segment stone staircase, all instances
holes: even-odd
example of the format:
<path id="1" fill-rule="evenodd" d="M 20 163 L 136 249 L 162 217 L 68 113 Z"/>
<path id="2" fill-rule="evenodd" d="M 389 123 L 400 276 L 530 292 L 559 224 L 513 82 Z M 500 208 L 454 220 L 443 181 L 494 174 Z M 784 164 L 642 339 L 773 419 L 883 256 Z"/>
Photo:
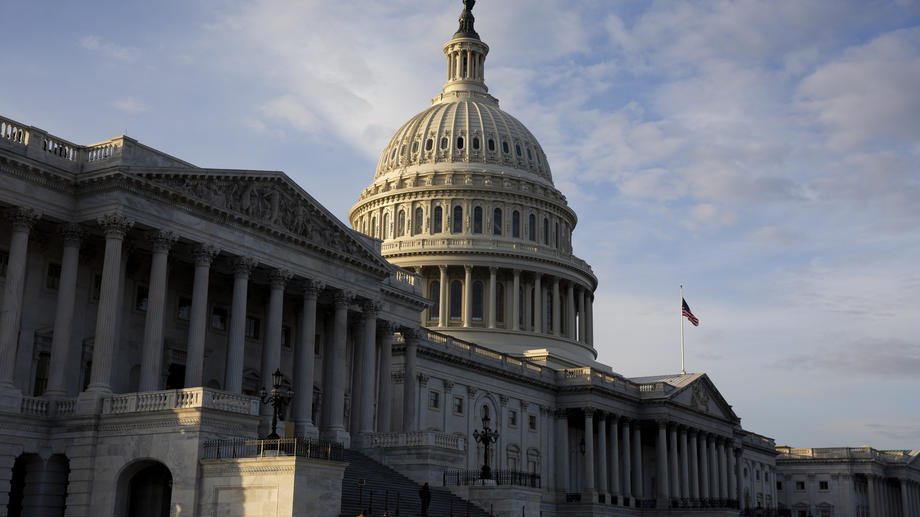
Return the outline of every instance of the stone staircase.
<path id="1" fill-rule="evenodd" d="M 344 454 L 344 461 L 348 462 L 343 481 L 340 517 L 355 517 L 365 510 L 366 517 L 383 517 L 387 509 L 391 517 L 416 517 L 421 515 L 419 492 L 421 486 L 391 468 L 373 460 L 357 451 L 345 449 Z M 482 509 L 454 495 L 445 488 L 439 487 L 430 487 L 432 496 L 428 513 L 429 517 L 490 517 Z M 358 483 L 364 479 L 363 489 Z M 400 506 L 397 510 L 397 493 Z"/>

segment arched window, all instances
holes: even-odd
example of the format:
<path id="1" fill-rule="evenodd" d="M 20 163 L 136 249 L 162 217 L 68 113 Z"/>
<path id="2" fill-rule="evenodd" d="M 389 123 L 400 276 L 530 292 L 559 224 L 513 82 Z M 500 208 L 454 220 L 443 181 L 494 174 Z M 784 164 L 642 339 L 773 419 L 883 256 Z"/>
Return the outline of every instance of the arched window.
<path id="1" fill-rule="evenodd" d="M 456 234 L 462 233 L 463 223 L 463 209 L 460 205 L 456 205 L 453 209 L 452 232 Z"/>
<path id="2" fill-rule="evenodd" d="M 502 235 L 503 229 L 503 213 L 501 208 L 495 208 L 493 212 L 493 235 Z"/>
<path id="3" fill-rule="evenodd" d="M 544 245 L 549 245 L 550 238 L 549 237 L 550 230 L 548 218 L 544 218 L 543 221 L 543 241 Z"/>
<path id="4" fill-rule="evenodd" d="M 429 287 L 429 300 L 433 303 L 429 309 L 429 319 L 434 320 L 440 319 L 439 318 L 440 290 L 440 281 L 432 281 Z"/>
<path id="5" fill-rule="evenodd" d="M 516 154 L 518 157 L 522 157 L 522 149 L 520 145 L 521 144 L 516 144 L 515 147 Z"/>
<path id="6" fill-rule="evenodd" d="M 512 236 L 515 238 L 520 238 L 521 234 L 520 229 L 521 220 L 520 222 L 520 211 L 514 210 L 512 214 Z"/>
<path id="7" fill-rule="evenodd" d="M 433 140 L 432 138 L 428 138 L 426 141 L 425 146 L 425 150 L 427 151 L 431 151 L 433 147 Z"/>
<path id="8" fill-rule="evenodd" d="M 432 233 L 437 234 L 442 233 L 443 229 L 443 210 L 441 206 L 436 206 L 433 211 L 432 226 Z"/>
<path id="9" fill-rule="evenodd" d="M 418 152 L 419 147 L 419 143 L 418 141 L 414 141 L 412 147 L 412 151 L 411 149 L 412 154 L 414 154 Z"/>
<path id="10" fill-rule="evenodd" d="M 534 214 L 530 214 L 528 220 L 528 237 L 530 241 L 536 241 L 536 218 Z"/>
<path id="11" fill-rule="evenodd" d="M 377 238 L 378 236 L 377 219 L 375 215 L 373 218 L 372 216 L 371 222 L 370 233 L 372 237 Z"/>
<path id="12" fill-rule="evenodd" d="M 472 232 L 475 234 L 481 234 L 483 226 L 483 218 L 482 207 L 476 206 L 473 210 L 473 228 Z"/>
<path id="13" fill-rule="evenodd" d="M 418 235 L 422 233 L 423 219 L 423 210 L 421 207 L 417 207 L 414 212 L 413 231 L 413 235 Z"/>
<path id="14" fill-rule="evenodd" d="M 555 247 L 558 249 L 560 246 L 560 238 L 559 225 L 558 221 L 554 224 L 555 233 L 554 237 L 555 241 Z"/>
<path id="15" fill-rule="evenodd" d="M 505 299 L 504 284 L 500 282 L 497 282 L 496 287 L 495 299 L 493 301 L 494 305 L 495 303 L 496 321 L 499 323 L 504 323 L 505 319 Z"/>
<path id="16" fill-rule="evenodd" d="M 484 291 L 483 282 L 474 280 L 472 288 L 472 319 L 480 322 L 483 318 L 484 306 Z"/>
<path id="17" fill-rule="evenodd" d="M 465 142 L 463 137 L 461 136 L 457 138 L 456 146 L 458 150 L 462 150 L 464 147 Z"/>
<path id="18" fill-rule="evenodd" d="M 441 150 L 445 150 L 448 148 L 449 144 L 449 140 L 446 136 L 441 138 L 440 144 L 440 148 Z"/>
<path id="19" fill-rule="evenodd" d="M 509 145 L 507 141 L 503 141 L 502 144 L 502 149 L 503 153 L 507 154 L 510 152 L 510 148 Z"/>
<path id="20" fill-rule="evenodd" d="M 494 152 L 496 150 L 495 141 L 494 139 L 490 138 L 488 140 L 488 150 L 492 152 Z"/>
<path id="21" fill-rule="evenodd" d="M 401 237 L 405 235 L 406 215 L 404 210 L 399 210 L 397 217 L 397 232 L 395 237 Z"/>
<path id="22" fill-rule="evenodd" d="M 472 146 L 473 150 L 478 151 L 480 148 L 480 141 L 479 137 L 473 137 L 472 144 Z"/>
<path id="23" fill-rule="evenodd" d="M 449 316 L 450 320 L 460 320 L 462 316 L 462 284 L 460 280 L 455 280 L 450 283 L 449 300 Z"/>
<path id="24" fill-rule="evenodd" d="M 387 239 L 389 235 L 389 214 L 385 213 L 383 217 L 382 232 L 382 237 L 383 239 Z"/>

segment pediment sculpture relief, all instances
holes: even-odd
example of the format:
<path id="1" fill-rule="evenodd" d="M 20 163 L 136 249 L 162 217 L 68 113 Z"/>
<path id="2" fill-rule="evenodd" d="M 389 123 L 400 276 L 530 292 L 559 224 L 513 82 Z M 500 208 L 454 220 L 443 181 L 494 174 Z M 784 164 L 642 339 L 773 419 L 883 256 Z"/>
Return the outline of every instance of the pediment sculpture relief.
<path id="1" fill-rule="evenodd" d="M 692 408 L 709 413 L 709 406 L 710 398 L 708 393 L 701 383 L 695 383 L 692 388 L 691 399 L 690 404 Z"/>

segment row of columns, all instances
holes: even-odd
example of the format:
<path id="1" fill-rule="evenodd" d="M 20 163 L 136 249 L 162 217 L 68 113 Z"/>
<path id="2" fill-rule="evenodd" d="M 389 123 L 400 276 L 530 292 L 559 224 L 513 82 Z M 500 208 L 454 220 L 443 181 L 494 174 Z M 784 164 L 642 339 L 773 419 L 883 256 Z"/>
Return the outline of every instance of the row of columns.
<path id="1" fill-rule="evenodd" d="M 655 496 L 657 508 L 665 508 L 675 506 L 720 506 L 737 508 L 740 479 L 738 472 L 741 449 L 729 438 L 661 420 L 655 421 L 656 439 L 655 447 L 656 467 L 655 494 L 644 494 L 642 466 L 643 466 L 642 421 L 603 412 L 589 407 L 584 409 L 584 480 L 583 491 L 590 497 L 610 495 L 610 501 L 620 501 L 624 504 L 647 497 Z M 568 443 L 568 412 L 561 409 L 557 414 L 557 431 L 560 443 Z M 564 473 L 568 472 L 568 456 L 563 452 L 557 452 L 558 480 L 565 484 Z"/>
<path id="2" fill-rule="evenodd" d="M 920 515 L 920 482 L 913 481 L 903 478 L 895 480 L 888 477 L 871 474 L 866 474 L 868 517 L 907 517 Z"/>
<path id="3" fill-rule="evenodd" d="M 510 312 L 505 304 L 504 328 L 553 335 L 570 339 L 588 345 L 593 345 L 593 293 L 588 289 L 573 282 L 535 272 L 525 272 L 519 269 L 511 269 L 511 297 Z M 431 300 L 438 304 L 438 327 L 450 326 L 450 283 L 458 278 L 449 274 L 449 265 L 438 265 L 440 287 L 437 300 Z M 497 303 L 506 304 L 505 300 L 497 300 L 499 267 L 488 267 L 489 273 L 487 289 L 484 293 L 482 303 L 487 312 L 485 325 L 491 329 L 498 328 L 497 313 Z M 463 265 L 461 325 L 465 328 L 473 327 L 473 287 L 475 272 L 480 267 Z M 545 317 L 551 307 L 552 319 Z M 524 286 L 524 298 L 520 297 L 521 286 Z"/>
<path id="4" fill-rule="evenodd" d="M 116 346 L 123 280 L 123 246 L 125 237 L 134 223 L 118 213 L 104 216 L 97 220 L 105 235 L 105 249 L 97 313 L 90 382 L 83 396 L 97 398 L 112 393 L 112 363 Z M 363 306 L 363 325 L 355 356 L 361 359 L 359 390 L 353 395 L 362 410 L 358 415 L 360 432 L 374 432 L 375 407 L 380 418 L 376 425 L 382 430 L 389 430 L 389 391 L 392 327 L 378 332 L 379 303 L 367 299 Z M 14 378 L 27 263 L 30 230 L 42 215 L 28 208 L 16 208 L 7 213 L 12 229 L 0 324 L 0 390 L 16 390 Z M 73 363 L 75 353 L 72 335 L 80 249 L 83 233 L 79 225 L 68 224 L 61 227 L 63 249 L 51 351 L 51 362 L 47 396 L 67 396 L 65 373 Z M 164 339 L 163 335 L 169 252 L 179 238 L 171 231 L 158 231 L 151 235 L 151 258 L 147 307 L 142 350 L 139 391 L 160 390 Z M 294 389 L 293 417 L 298 435 L 317 435 L 317 429 L 312 419 L 317 303 L 318 293 L 326 286 L 318 281 L 302 278 L 302 304 L 300 308 L 300 327 L 295 345 L 292 378 Z M 323 435 L 341 441 L 345 438 L 344 405 L 346 386 L 346 345 L 349 307 L 354 297 L 344 289 L 334 291 L 334 311 L 332 339 L 325 356 L 324 416 Z M 187 344 L 185 387 L 202 386 L 208 315 L 208 295 L 211 265 L 221 250 L 207 243 L 195 247 L 194 279 Z M 235 393 L 242 393 L 248 291 L 251 274 L 259 264 L 254 258 L 236 257 L 233 261 L 233 288 L 226 358 L 224 390 Z M 262 351 L 261 377 L 265 390 L 271 390 L 272 374 L 281 364 L 282 319 L 285 294 L 293 275 L 284 269 L 271 269 L 265 336 Z M 381 353 L 379 384 L 373 383 L 378 341 Z M 406 382 L 407 389 L 415 389 L 412 382 Z M 414 351 L 406 357 L 414 363 Z M 407 345 L 418 341 L 414 338 L 407 341 Z"/>

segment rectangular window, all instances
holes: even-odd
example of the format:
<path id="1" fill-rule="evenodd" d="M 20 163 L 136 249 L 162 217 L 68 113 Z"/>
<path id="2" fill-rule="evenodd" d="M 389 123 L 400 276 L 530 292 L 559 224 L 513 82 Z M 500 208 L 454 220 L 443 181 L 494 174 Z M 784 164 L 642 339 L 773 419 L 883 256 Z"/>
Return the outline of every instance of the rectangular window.
<path id="1" fill-rule="evenodd" d="M 227 309 L 223 307 L 214 306 L 211 313 L 210 324 L 211 328 L 218 330 L 224 331 L 227 329 L 228 315 Z"/>
<path id="2" fill-rule="evenodd" d="M 453 410 L 454 414 L 461 415 L 464 413 L 464 401 L 462 397 L 456 396 L 453 399 Z"/>
<path id="3" fill-rule="evenodd" d="M 516 427 L 517 425 L 517 411 L 515 410 L 509 410 L 508 417 L 508 423 L 509 427 Z"/>
<path id="4" fill-rule="evenodd" d="M 282 325 L 282 333 L 281 338 L 283 348 L 291 348 L 292 344 L 292 328 L 288 325 Z"/>
<path id="5" fill-rule="evenodd" d="M 148 294 L 148 290 L 147 286 L 141 285 L 137 285 L 136 289 L 135 298 L 135 302 L 134 307 L 136 311 L 144 312 L 148 311 L 147 310 L 149 299 Z"/>
<path id="6" fill-rule="evenodd" d="M 804 491 L 805 489 L 805 482 L 803 481 L 796 481 L 795 484 L 795 490 L 798 491 Z"/>
<path id="7" fill-rule="evenodd" d="M 261 331 L 261 320 L 255 317 L 247 316 L 245 324 L 245 337 L 249 339 L 253 339 L 255 340 L 260 339 Z"/>
<path id="8" fill-rule="evenodd" d="M 429 391 L 429 409 L 440 409 L 440 393 L 436 391 Z"/>
<path id="9" fill-rule="evenodd" d="M 0 278 L 5 278 L 8 264 L 9 257 L 8 252 L 4 251 L 0 251 Z"/>
<path id="10" fill-rule="evenodd" d="M 536 431 L 537 429 L 537 419 L 536 415 L 528 415 L 528 427 L 530 431 Z"/>
<path id="11" fill-rule="evenodd" d="M 178 320 L 183 321 L 190 321 L 190 315 L 192 299 L 184 296 L 179 296 L 177 304 L 177 312 L 176 316 Z"/>
<path id="12" fill-rule="evenodd" d="M 829 482 L 827 481 L 819 481 L 819 490 L 825 491 L 829 490 Z"/>
<path id="13" fill-rule="evenodd" d="M 61 264 L 55 263 L 48 263 L 47 267 L 46 276 L 46 288 L 56 290 L 59 288 L 61 275 Z"/>
<path id="14" fill-rule="evenodd" d="M 101 292 L 102 276 L 100 273 L 95 273 L 94 276 L 92 293 L 91 294 L 91 300 L 96 301 L 100 299 Z"/>

